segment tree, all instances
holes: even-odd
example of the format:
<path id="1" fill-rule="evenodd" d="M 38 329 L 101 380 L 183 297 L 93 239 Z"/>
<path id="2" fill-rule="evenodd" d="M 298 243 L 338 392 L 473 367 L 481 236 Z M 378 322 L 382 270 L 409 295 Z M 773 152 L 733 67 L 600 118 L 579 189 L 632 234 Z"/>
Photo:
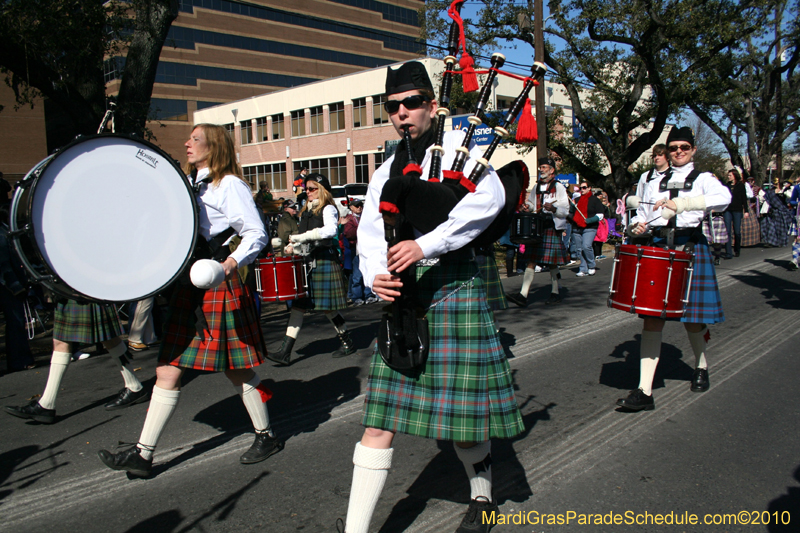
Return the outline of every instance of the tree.
<path id="1" fill-rule="evenodd" d="M 116 104 L 116 131 L 123 133 L 144 133 L 159 56 L 170 26 L 178 14 L 178 0 L 132 0 L 128 2 L 109 2 L 102 0 L 6 0 L 0 4 L 0 68 L 6 75 L 6 83 L 14 89 L 19 105 L 32 104 L 34 96 L 44 96 L 68 116 L 66 138 L 96 132 L 106 109 L 106 87 L 104 79 L 104 60 L 123 54 L 127 55 Z"/>
<path id="2" fill-rule="evenodd" d="M 750 10 L 745 3 L 732 0 L 549 0 L 550 16 L 546 24 L 545 62 L 555 73 L 555 81 L 563 85 L 581 127 L 605 157 L 611 170 L 604 175 L 594 169 L 585 156 L 567 143 L 553 143 L 551 149 L 590 182 L 619 195 L 627 190 L 635 178 L 627 169 L 658 140 L 669 118 L 678 112 L 697 71 L 716 54 L 753 30 L 755 21 L 749 20 Z M 467 39 L 478 49 L 485 49 L 499 41 L 531 47 L 533 39 L 518 22 L 533 17 L 533 0 L 524 5 L 497 0 L 481 0 L 482 5 L 475 20 L 466 20 Z M 444 4 L 432 1 L 426 3 L 423 20 L 424 37 L 440 40 L 445 26 L 439 16 Z M 674 42 L 687 48 L 690 42 L 695 44 L 691 61 L 677 61 L 672 58 Z"/>

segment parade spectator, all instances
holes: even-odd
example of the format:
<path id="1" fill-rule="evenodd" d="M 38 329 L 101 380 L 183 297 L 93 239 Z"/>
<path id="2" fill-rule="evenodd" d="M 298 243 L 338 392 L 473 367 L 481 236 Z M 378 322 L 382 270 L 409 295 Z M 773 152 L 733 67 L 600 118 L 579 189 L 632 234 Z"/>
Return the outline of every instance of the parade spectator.
<path id="1" fill-rule="evenodd" d="M 741 230 L 742 218 L 750 216 L 746 209 L 747 205 L 747 201 L 746 189 L 741 175 L 737 169 L 734 168 L 729 170 L 727 174 L 728 182 L 728 187 L 731 191 L 732 199 L 724 213 L 724 219 L 728 240 L 726 244 L 726 250 L 725 259 L 731 259 L 734 255 L 739 258 L 742 239 Z M 731 242 L 734 241 L 733 254 L 731 250 Z"/>
<path id="2" fill-rule="evenodd" d="M 280 245 L 275 248 L 279 254 L 284 255 L 284 247 L 288 245 L 290 236 L 298 233 L 298 222 L 297 218 L 298 212 L 298 206 L 296 202 L 292 200 L 286 200 L 283 204 L 282 209 L 283 213 L 280 218 L 278 224 L 278 237 L 280 240 Z"/>
<path id="3" fill-rule="evenodd" d="M 344 235 L 350 245 L 350 249 L 354 251 L 352 262 L 352 274 L 350 277 L 348 291 L 348 298 L 352 301 L 354 306 L 374 303 L 379 300 L 372 291 L 364 286 L 363 280 L 363 276 L 359 268 L 359 257 L 357 251 L 357 233 L 358 227 L 363 210 L 363 200 L 355 198 L 351 200 L 349 204 L 350 213 L 344 217 L 345 218 L 343 231 Z"/>
<path id="4" fill-rule="evenodd" d="M 595 255 L 593 249 L 594 239 L 600 222 L 604 217 L 604 207 L 600 200 L 592 194 L 592 190 L 588 182 L 581 181 L 579 189 L 581 195 L 577 202 L 572 203 L 570 211 L 570 221 L 572 228 L 572 241 L 574 248 L 578 251 L 581 262 L 577 276 L 582 277 L 595 275 Z"/>
<path id="5" fill-rule="evenodd" d="M 136 352 L 146 350 L 150 345 L 155 344 L 157 340 L 152 312 L 155 299 L 154 297 L 150 297 L 136 302 L 134 313 L 130 320 L 130 327 L 128 341 L 128 347 L 131 351 Z"/>
<path id="6" fill-rule="evenodd" d="M 765 202 L 769 207 L 767 212 L 762 221 L 761 227 L 762 233 L 762 242 L 772 246 L 779 247 L 785 246 L 788 242 L 788 236 L 793 217 L 791 211 L 787 208 L 782 199 L 772 188 L 765 190 Z"/>
<path id="7" fill-rule="evenodd" d="M 599 190 L 594 194 L 601 202 L 604 208 L 603 212 L 604 218 L 598 223 L 598 230 L 593 243 L 593 250 L 596 260 L 601 259 L 605 259 L 606 257 L 603 253 L 603 244 L 607 241 L 609 233 L 609 226 L 608 221 L 613 218 L 615 213 L 610 203 L 607 195 L 603 190 Z"/>

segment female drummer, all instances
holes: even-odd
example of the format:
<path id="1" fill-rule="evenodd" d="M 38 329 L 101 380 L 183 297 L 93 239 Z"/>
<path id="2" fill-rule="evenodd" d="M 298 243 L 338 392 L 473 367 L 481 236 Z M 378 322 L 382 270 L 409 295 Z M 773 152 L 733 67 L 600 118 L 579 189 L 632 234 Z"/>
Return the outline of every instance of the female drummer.
<path id="1" fill-rule="evenodd" d="M 708 210 L 723 211 L 731 200 L 731 192 L 710 173 L 695 172 L 692 159 L 697 150 L 691 127 L 673 127 L 668 136 L 667 142 L 669 158 L 672 166 L 671 173 L 647 183 L 642 201 L 632 222 L 627 229 L 629 235 L 637 237 L 648 231 L 655 246 L 671 245 L 670 237 L 675 246 L 693 245 L 694 263 L 688 303 L 680 321 L 684 323 L 696 360 L 691 386 L 692 392 L 705 392 L 710 386 L 705 352 L 709 333 L 707 325 L 725 321 L 712 258 L 706 237 L 702 233 L 700 225 Z M 617 401 L 618 406 L 634 411 L 654 409 L 652 385 L 660 354 L 662 334 L 665 319 L 645 315 L 641 339 L 639 388 L 631 392 L 628 397 Z"/>
<path id="2" fill-rule="evenodd" d="M 104 450 L 98 452 L 102 461 L 113 470 L 125 470 L 134 476 L 145 477 L 150 474 L 155 447 L 178 402 L 181 392 L 181 378 L 186 368 L 210 371 L 224 371 L 241 396 L 255 429 L 255 440 L 250 449 L 241 456 L 240 463 L 247 464 L 260 462 L 282 449 L 284 444 L 272 433 L 266 403 L 268 396 L 253 368 L 264 361 L 263 339 L 252 295 L 239 277 L 238 268 L 252 262 L 267 242 L 264 227 L 236 159 L 233 142 L 224 128 L 209 124 L 200 124 L 195 127 L 185 145 L 187 149 L 187 171 L 193 174 L 200 211 L 200 232 L 212 251 L 217 248 L 213 258 L 221 261 L 226 280 L 216 288 L 200 291 L 187 283 L 180 284 L 173 293 L 164 327 L 165 333 L 161 348 L 156 381 L 143 429 L 137 444 L 117 454 Z M 225 244 L 235 233 L 241 237 L 241 242 L 233 253 Z"/>
<path id="3" fill-rule="evenodd" d="M 334 327 L 341 342 L 341 347 L 334 352 L 331 357 L 338 358 L 348 356 L 356 351 L 348 331 L 346 323 L 339 311 L 347 306 L 346 297 L 347 287 L 338 257 L 338 242 L 337 238 L 339 214 L 331 193 L 331 185 L 326 177 L 316 172 L 305 176 L 304 186 L 307 197 L 307 201 L 301 212 L 298 234 L 290 236 L 290 244 L 286 249 L 287 254 L 291 254 L 297 244 L 310 244 L 312 249 L 308 259 L 313 262 L 309 283 L 311 296 L 293 301 L 287 330 L 279 351 L 266 356 L 271 360 L 283 366 L 289 365 L 291 361 L 291 352 L 303 323 L 304 312 L 312 310 L 323 311 Z"/>

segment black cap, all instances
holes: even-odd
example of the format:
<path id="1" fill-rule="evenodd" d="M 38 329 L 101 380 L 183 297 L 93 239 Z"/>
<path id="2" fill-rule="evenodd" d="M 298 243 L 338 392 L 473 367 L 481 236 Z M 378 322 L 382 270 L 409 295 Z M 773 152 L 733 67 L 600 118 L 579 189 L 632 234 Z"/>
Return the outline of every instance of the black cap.
<path id="1" fill-rule="evenodd" d="M 290 199 L 289 200 L 285 200 L 282 205 L 283 210 L 284 209 L 291 208 L 296 209 L 298 206 L 296 202 Z"/>
<path id="2" fill-rule="evenodd" d="M 354 206 L 363 206 L 363 200 L 359 198 L 353 198 L 349 200 L 349 205 Z"/>
<path id="3" fill-rule="evenodd" d="M 556 165 L 554 159 L 550 157 L 542 157 L 537 160 L 538 166 L 544 165 L 548 165 L 555 169 Z"/>
<path id="4" fill-rule="evenodd" d="M 308 181 L 312 181 L 316 182 L 330 192 L 332 188 L 328 178 L 321 174 L 317 173 L 311 173 L 306 175 L 304 181 L 304 188 L 307 189 L 307 185 Z"/>
<path id="5" fill-rule="evenodd" d="M 417 61 L 410 61 L 405 63 L 395 70 L 387 66 L 387 73 L 385 89 L 386 96 L 417 89 L 427 89 L 433 92 L 433 87 L 426 69 L 424 65 Z"/>
<path id="6" fill-rule="evenodd" d="M 668 136 L 667 141 L 667 145 L 673 142 L 683 141 L 687 142 L 693 146 L 695 146 L 694 136 L 691 127 L 680 127 L 674 126 L 671 130 Z"/>

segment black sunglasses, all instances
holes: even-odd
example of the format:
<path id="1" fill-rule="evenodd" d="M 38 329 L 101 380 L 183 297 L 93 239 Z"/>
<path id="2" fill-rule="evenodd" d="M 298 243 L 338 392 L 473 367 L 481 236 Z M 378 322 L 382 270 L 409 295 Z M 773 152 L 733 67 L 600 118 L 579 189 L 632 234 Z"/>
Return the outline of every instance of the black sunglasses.
<path id="1" fill-rule="evenodd" d="M 384 103 L 384 109 L 389 115 L 397 113 L 401 104 L 408 110 L 414 110 L 420 108 L 424 102 L 428 102 L 432 100 L 428 97 L 423 95 L 413 95 L 401 100 L 389 100 Z"/>

